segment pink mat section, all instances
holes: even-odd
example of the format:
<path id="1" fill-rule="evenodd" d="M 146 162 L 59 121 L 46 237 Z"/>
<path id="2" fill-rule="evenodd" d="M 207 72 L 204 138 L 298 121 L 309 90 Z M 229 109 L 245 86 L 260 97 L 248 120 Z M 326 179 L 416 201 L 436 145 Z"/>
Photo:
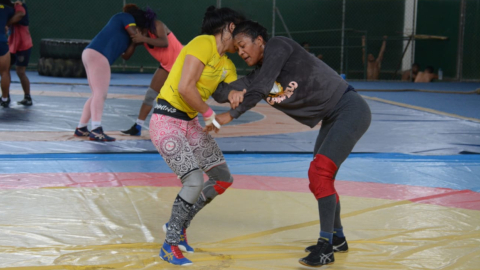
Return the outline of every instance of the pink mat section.
<path id="1" fill-rule="evenodd" d="M 181 187 L 181 183 L 173 173 L 46 173 L 44 174 L 30 174 L 0 175 L 0 189 L 25 189 L 67 187 L 110 187 L 133 186 Z M 480 193 L 469 190 L 457 190 L 445 188 L 437 188 L 401 185 L 336 180 L 336 188 L 341 196 L 347 196 L 396 200 L 408 200 L 413 202 L 474 210 L 480 210 Z M 233 188 L 270 191 L 284 191 L 309 193 L 308 184 L 308 179 L 298 178 L 240 175 L 234 175 Z"/>

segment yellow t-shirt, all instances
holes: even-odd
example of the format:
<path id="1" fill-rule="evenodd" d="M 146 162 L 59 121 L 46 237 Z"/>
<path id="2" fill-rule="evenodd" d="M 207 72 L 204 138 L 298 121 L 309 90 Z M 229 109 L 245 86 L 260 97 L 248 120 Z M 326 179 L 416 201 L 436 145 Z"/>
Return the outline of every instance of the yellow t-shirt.
<path id="1" fill-rule="evenodd" d="M 183 48 L 177 58 L 157 98 L 163 99 L 170 103 L 175 108 L 188 114 L 192 118 L 199 114 L 185 102 L 178 91 L 178 87 L 186 55 L 191 55 L 195 57 L 205 64 L 200 79 L 197 81 L 196 86 L 203 100 L 206 101 L 216 89 L 219 83 L 224 82 L 229 83 L 237 80 L 236 68 L 233 63 L 226 55 L 220 56 L 217 50 L 215 37 L 211 35 L 202 35 L 196 37 Z"/>

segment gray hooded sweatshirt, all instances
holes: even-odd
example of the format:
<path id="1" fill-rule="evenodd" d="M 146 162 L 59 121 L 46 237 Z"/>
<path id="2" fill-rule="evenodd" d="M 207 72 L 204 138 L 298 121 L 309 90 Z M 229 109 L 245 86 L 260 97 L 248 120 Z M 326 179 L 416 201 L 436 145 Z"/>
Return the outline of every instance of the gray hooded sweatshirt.
<path id="1" fill-rule="evenodd" d="M 241 91 L 247 89 L 243 101 L 237 108 L 229 111 L 232 117 L 237 118 L 242 114 L 253 107 L 263 99 L 271 105 L 301 123 L 311 127 L 316 126 L 334 107 L 348 88 L 348 83 L 344 80 L 331 68 L 323 62 L 308 52 L 296 42 L 286 37 L 273 37 L 265 44 L 263 63 L 248 75 L 230 84 L 221 83 L 212 96 L 219 103 L 228 102 L 228 95 L 231 90 Z"/>

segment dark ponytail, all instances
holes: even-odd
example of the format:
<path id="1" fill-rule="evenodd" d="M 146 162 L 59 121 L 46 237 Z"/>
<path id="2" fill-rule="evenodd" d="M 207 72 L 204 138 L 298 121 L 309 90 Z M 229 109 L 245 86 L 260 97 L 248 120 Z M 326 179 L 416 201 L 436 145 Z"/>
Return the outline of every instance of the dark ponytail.
<path id="1" fill-rule="evenodd" d="M 261 25 L 257 22 L 251 21 L 246 21 L 239 23 L 235 28 L 232 34 L 233 38 L 234 37 L 238 34 L 243 34 L 250 37 L 252 41 L 258 37 L 259 36 L 261 36 L 265 42 L 269 40 L 268 39 L 267 29 Z"/>
<path id="2" fill-rule="evenodd" d="M 231 23 L 237 24 L 245 20 L 245 17 L 241 14 L 229 8 L 223 7 L 225 8 L 217 8 L 214 6 L 209 6 L 207 9 L 203 19 L 201 30 L 201 34 L 214 35 L 222 32 L 225 27 L 226 26 Z"/>

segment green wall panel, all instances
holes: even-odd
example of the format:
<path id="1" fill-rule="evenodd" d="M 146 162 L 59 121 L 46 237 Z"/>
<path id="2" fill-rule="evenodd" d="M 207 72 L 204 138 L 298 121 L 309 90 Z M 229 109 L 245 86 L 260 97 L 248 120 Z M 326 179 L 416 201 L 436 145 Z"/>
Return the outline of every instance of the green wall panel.
<path id="1" fill-rule="evenodd" d="M 480 0 L 467 0 L 465 31 L 464 49 L 463 66 L 463 79 L 476 80 L 480 80 Z"/>
<path id="2" fill-rule="evenodd" d="M 403 44 L 402 34 L 404 25 L 405 9 L 405 0 L 346 0 L 346 16 L 345 27 L 356 31 L 346 31 L 344 69 L 348 69 L 349 78 L 363 79 L 363 65 L 361 59 L 361 36 L 367 34 L 367 51 L 377 55 L 384 35 L 388 36 L 387 47 L 382 65 L 381 79 L 391 79 L 393 73 L 400 63 Z M 31 63 L 37 63 L 39 56 L 40 42 L 41 38 L 59 38 L 92 39 L 116 12 L 120 12 L 123 5 L 123 0 L 84 0 L 80 1 L 36 0 L 28 0 L 30 20 L 30 28 L 34 44 L 32 52 Z M 292 33 L 293 39 L 300 43 L 305 41 L 310 43 L 311 51 L 315 54 L 322 54 L 326 63 L 336 70 L 340 69 L 340 53 L 342 18 L 342 0 L 277 0 L 276 2 L 286 25 Z M 460 0 L 418 0 L 417 34 L 448 36 L 448 41 L 426 40 L 417 40 L 415 44 L 416 56 L 415 61 L 420 63 L 423 68 L 428 65 L 443 69 L 445 77 L 454 77 L 456 73 L 456 60 L 460 6 Z M 199 33 L 204 12 L 209 5 L 215 5 L 217 0 L 165 0 L 161 1 L 139 0 L 133 2 L 144 8 L 147 4 L 156 11 L 160 20 L 164 21 L 184 45 Z M 464 77 L 470 79 L 480 79 L 480 0 L 467 0 L 466 33 L 465 46 Z M 271 34 L 273 0 L 221 0 L 222 7 L 230 7 L 263 24 Z M 150 67 L 150 73 L 158 64 L 146 51 L 143 47 L 138 47 L 135 55 L 125 63 L 129 66 L 139 66 Z M 246 73 L 249 69 L 237 55 L 230 55 L 240 73 Z M 276 16 L 276 35 L 286 35 L 286 30 L 280 18 Z M 115 64 L 122 65 L 123 60 L 118 60 Z"/>
<path id="3" fill-rule="evenodd" d="M 427 66 L 431 65 L 435 68 L 435 72 L 442 67 L 444 77 L 454 78 L 456 74 L 458 39 L 459 20 L 460 10 L 460 0 L 419 0 L 418 4 L 417 23 L 417 34 L 428 35 L 435 35 L 448 37 L 447 41 L 437 40 L 417 40 L 415 48 L 415 62 L 420 63 L 422 71 Z"/>

